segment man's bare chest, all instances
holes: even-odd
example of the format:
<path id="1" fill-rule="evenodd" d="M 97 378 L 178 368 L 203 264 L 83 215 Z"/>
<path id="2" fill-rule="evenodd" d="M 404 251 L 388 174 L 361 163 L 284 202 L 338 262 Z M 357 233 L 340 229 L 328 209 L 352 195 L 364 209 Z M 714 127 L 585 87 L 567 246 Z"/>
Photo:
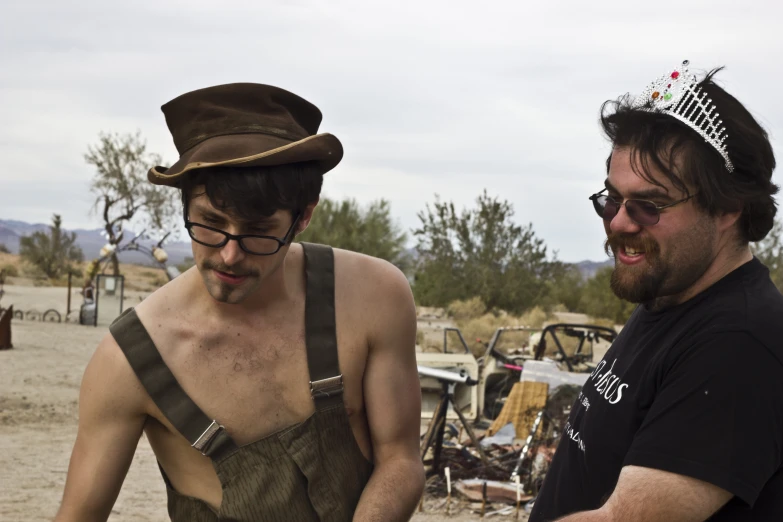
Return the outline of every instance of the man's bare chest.
<path id="1" fill-rule="evenodd" d="M 304 329 L 289 328 L 287 334 L 261 329 L 235 329 L 223 332 L 191 330 L 187 332 L 181 331 L 174 335 L 159 335 L 165 348 L 160 348 L 161 355 L 187 395 L 206 415 L 224 425 L 231 436 L 240 445 L 254 441 L 303 421 L 314 412 L 314 404 L 311 397 L 307 350 Z M 363 413 L 362 381 L 366 352 L 356 339 L 345 338 L 338 346 L 339 363 L 344 382 L 344 401 L 350 416 Z"/>
<path id="2" fill-rule="evenodd" d="M 194 332 L 171 342 L 166 349 L 161 349 L 161 355 L 190 399 L 209 417 L 224 425 L 237 443 L 244 444 L 301 421 L 312 412 L 312 402 L 309 398 L 307 361 L 304 336 L 297 333 L 287 335 L 271 334 L 262 330 L 255 332 L 243 330 L 227 332 Z"/>

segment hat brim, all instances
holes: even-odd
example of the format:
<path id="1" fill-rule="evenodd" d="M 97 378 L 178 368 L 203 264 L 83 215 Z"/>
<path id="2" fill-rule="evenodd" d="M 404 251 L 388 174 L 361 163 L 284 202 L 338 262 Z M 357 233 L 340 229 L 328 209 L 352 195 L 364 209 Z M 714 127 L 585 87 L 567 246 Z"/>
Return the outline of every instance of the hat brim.
<path id="1" fill-rule="evenodd" d="M 155 166 L 148 171 L 148 179 L 151 183 L 159 185 L 176 186 L 182 178 L 197 169 L 222 166 L 272 166 L 303 162 L 315 162 L 322 175 L 337 166 L 343 157 L 343 149 L 341 143 L 334 135 L 326 133 L 319 134 L 297 141 L 292 141 L 269 135 L 253 133 L 217 136 L 207 139 L 185 152 L 176 163 L 169 167 Z"/>

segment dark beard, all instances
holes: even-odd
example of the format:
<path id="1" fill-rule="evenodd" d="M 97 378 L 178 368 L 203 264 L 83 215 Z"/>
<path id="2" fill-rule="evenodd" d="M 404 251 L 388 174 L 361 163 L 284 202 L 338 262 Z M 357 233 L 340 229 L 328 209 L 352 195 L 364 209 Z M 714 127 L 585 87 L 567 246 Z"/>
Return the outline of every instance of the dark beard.
<path id="1" fill-rule="evenodd" d="M 634 303 L 641 303 L 650 301 L 656 298 L 669 274 L 667 265 L 661 262 L 659 245 L 651 238 L 637 234 L 631 235 L 619 233 L 613 233 L 608 236 L 604 245 L 605 253 L 615 258 L 615 252 L 623 247 L 627 247 L 644 252 L 647 267 L 643 272 L 639 267 L 625 266 L 615 262 L 615 268 L 611 275 L 610 286 L 612 290 L 618 298 Z"/>
<path id="2" fill-rule="evenodd" d="M 651 270 L 646 273 L 640 274 L 635 276 L 635 280 L 630 284 L 622 280 L 620 270 L 626 268 L 616 266 L 611 276 L 610 285 L 611 289 L 617 297 L 632 303 L 646 303 L 655 300 L 658 296 L 664 282 L 668 276 L 668 271 L 663 268 L 656 270 Z"/>
<path id="3" fill-rule="evenodd" d="M 623 246 L 646 252 L 642 266 L 627 266 L 616 262 L 614 271 L 611 278 L 611 288 L 618 297 L 633 303 L 643 303 L 651 309 L 662 309 L 677 303 L 683 293 L 701 278 L 712 263 L 715 256 L 714 245 L 716 230 L 706 218 L 695 223 L 680 235 L 671 239 L 672 245 L 677 245 L 676 249 L 668 251 L 664 258 L 657 242 L 645 235 L 609 234 L 605 244 L 605 250 L 615 252 Z"/>

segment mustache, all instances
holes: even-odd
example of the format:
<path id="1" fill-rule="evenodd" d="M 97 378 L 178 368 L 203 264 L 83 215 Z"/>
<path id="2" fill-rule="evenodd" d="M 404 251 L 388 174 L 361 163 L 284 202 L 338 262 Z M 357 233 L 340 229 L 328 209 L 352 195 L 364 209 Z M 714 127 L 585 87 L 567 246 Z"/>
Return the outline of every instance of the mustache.
<path id="1" fill-rule="evenodd" d="M 215 263 L 208 260 L 204 260 L 202 264 L 203 268 L 210 269 L 233 275 L 237 277 L 252 276 L 259 276 L 258 271 L 251 269 L 239 269 L 235 267 L 230 267 L 222 263 Z"/>
<path id="2" fill-rule="evenodd" d="M 659 253 L 660 248 L 657 242 L 648 236 L 636 234 L 614 233 L 610 233 L 604 243 L 604 250 L 607 255 L 612 257 L 614 252 L 623 247 L 630 248 L 638 251 L 642 251 L 651 256 Z"/>

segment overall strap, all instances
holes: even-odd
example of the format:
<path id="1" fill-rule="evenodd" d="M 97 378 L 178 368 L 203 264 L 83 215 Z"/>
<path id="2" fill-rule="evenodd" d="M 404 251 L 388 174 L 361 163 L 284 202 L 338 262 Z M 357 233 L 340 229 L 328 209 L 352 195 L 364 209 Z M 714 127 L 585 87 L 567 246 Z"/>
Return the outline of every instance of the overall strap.
<path id="1" fill-rule="evenodd" d="M 200 452 L 216 461 L 220 460 L 237 450 L 237 446 L 218 422 L 207 417 L 183 390 L 170 370 L 163 360 L 158 350 L 134 310 L 130 308 L 121 314 L 110 326 L 110 332 L 124 353 L 133 370 L 156 405 L 176 429 Z"/>
<path id="2" fill-rule="evenodd" d="M 317 244 L 302 243 L 305 255 L 306 275 L 306 296 L 305 315 L 306 345 L 311 394 L 317 410 L 323 410 L 342 403 L 343 381 L 339 366 L 336 335 L 334 253 L 331 247 Z"/>

